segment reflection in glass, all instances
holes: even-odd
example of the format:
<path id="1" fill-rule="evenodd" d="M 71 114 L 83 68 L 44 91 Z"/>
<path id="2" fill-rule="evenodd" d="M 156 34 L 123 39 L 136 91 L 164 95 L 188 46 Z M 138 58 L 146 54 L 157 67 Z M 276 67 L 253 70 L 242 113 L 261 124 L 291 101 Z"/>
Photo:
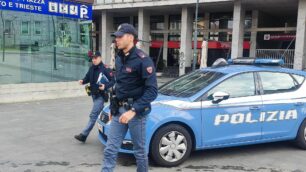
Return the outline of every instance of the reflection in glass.
<path id="1" fill-rule="evenodd" d="M 66 18 L 59 16 L 53 16 L 38 14 L 2 10 L 0 13 L 0 58 L 0 84 L 23 83 L 34 83 L 47 82 L 70 81 L 82 78 L 88 67 L 87 51 L 91 49 L 91 39 L 90 35 L 91 29 L 91 21 L 84 21 L 76 19 Z"/>

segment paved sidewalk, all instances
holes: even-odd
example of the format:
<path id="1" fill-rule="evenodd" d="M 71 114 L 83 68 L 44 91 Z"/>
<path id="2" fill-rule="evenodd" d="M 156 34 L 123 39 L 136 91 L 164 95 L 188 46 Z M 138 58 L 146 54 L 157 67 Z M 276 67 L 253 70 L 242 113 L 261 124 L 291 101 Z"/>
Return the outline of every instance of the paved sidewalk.
<path id="1" fill-rule="evenodd" d="M 0 172 L 99 172 L 103 148 L 97 138 L 97 130 L 95 127 L 86 144 L 79 143 L 74 140 L 73 135 L 79 133 L 86 123 L 88 119 L 87 115 L 90 109 L 92 103 L 90 97 L 82 97 L 66 99 L 50 100 L 34 102 L 10 104 L 0 104 Z M 150 171 L 155 172 L 205 171 L 222 172 L 295 172 L 306 171 L 306 152 L 297 149 L 289 143 L 277 143 L 251 146 L 223 149 L 194 152 L 191 156 L 185 163 L 178 167 L 172 168 L 164 168 L 156 167 L 151 161 L 150 166 Z M 134 172 L 136 167 L 134 158 L 130 155 L 120 154 L 118 165 L 115 171 L 122 172 Z"/>

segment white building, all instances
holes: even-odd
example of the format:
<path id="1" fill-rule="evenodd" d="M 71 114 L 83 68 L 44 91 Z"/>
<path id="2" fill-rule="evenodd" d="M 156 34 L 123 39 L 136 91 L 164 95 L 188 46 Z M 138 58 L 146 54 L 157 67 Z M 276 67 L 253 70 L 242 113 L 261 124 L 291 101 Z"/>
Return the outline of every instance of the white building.
<path id="1" fill-rule="evenodd" d="M 306 0 L 199 0 L 199 14 L 198 27 L 199 31 L 198 44 L 198 49 L 201 49 L 201 43 L 204 39 L 209 41 L 208 66 L 218 57 L 228 58 L 245 57 L 263 57 L 284 58 L 286 62 L 286 66 L 297 69 L 306 69 Z M 94 22 L 96 25 L 96 34 L 94 34 L 96 49 L 101 50 L 106 63 L 110 63 L 111 50 L 110 48 L 112 40 L 111 33 L 115 31 L 120 23 L 130 23 L 138 28 L 139 38 L 142 42 L 143 49 L 155 60 L 160 56 L 163 60 L 158 61 L 169 67 L 160 68 L 159 70 L 167 71 L 172 68 L 176 73 L 182 74 L 192 66 L 193 53 L 192 49 L 196 0 L 96 0 L 94 4 Z"/>

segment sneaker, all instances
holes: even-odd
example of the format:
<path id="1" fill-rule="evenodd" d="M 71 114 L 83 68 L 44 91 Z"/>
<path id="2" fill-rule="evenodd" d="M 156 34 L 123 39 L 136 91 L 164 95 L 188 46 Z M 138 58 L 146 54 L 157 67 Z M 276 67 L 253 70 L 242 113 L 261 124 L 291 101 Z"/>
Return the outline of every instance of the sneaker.
<path id="1" fill-rule="evenodd" d="M 87 138 L 85 135 L 81 134 L 77 135 L 75 135 L 74 138 L 79 141 L 83 143 L 85 143 Z"/>

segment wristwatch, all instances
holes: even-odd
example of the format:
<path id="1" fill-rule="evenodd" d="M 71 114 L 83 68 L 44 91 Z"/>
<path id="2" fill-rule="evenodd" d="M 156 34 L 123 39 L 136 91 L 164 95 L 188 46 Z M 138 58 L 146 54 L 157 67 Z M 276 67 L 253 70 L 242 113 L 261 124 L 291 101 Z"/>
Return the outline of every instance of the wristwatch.
<path id="1" fill-rule="evenodd" d="M 134 107 L 133 106 L 130 110 L 136 113 L 136 111 Z"/>

